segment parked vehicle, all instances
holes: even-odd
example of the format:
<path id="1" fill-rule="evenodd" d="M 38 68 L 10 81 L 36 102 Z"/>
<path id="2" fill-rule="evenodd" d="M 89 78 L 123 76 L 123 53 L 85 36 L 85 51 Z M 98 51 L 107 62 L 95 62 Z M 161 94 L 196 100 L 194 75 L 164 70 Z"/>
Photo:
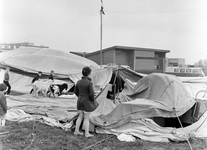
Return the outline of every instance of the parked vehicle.
<path id="1" fill-rule="evenodd" d="M 204 77 L 205 75 L 202 69 L 203 68 L 195 67 L 167 67 L 165 73 L 168 74 L 172 74 L 177 76 L 188 77 Z"/>

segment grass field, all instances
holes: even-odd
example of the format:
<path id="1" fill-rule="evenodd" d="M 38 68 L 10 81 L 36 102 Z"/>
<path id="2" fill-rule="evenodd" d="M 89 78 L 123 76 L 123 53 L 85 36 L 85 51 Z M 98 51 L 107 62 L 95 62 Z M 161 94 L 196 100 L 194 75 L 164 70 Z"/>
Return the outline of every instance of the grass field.
<path id="1" fill-rule="evenodd" d="M 191 150 L 187 142 L 180 142 L 178 143 L 174 142 L 166 143 L 150 142 L 138 139 L 134 142 L 122 142 L 117 139 L 115 135 L 97 134 L 94 133 L 95 136 L 91 138 L 86 138 L 83 136 L 78 136 L 73 134 L 73 131 L 65 131 L 62 129 L 56 127 L 52 127 L 42 123 L 34 121 L 24 122 L 19 123 L 15 122 L 7 121 L 6 126 L 0 129 L 0 140 L 1 138 L 0 147 L 3 150 L 79 150 L 83 149 L 106 150 Z M 193 150 L 203 150 L 207 149 L 207 144 L 206 140 L 203 140 L 194 138 L 189 140 L 192 146 Z"/>

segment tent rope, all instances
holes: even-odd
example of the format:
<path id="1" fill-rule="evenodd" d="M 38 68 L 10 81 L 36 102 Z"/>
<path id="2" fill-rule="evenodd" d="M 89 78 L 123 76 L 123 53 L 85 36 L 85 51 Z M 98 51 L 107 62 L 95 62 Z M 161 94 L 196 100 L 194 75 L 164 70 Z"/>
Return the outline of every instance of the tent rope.
<path id="1" fill-rule="evenodd" d="M 24 75 L 23 75 L 11 83 L 11 86 L 13 84 L 22 78 Z"/>
<path id="2" fill-rule="evenodd" d="M 178 120 L 181 127 L 184 128 L 181 122 L 179 117 L 177 116 L 175 107 L 172 108 Z M 191 150 L 193 150 L 192 146 L 188 138 L 186 138 L 186 140 Z"/>
<path id="3" fill-rule="evenodd" d="M 22 76 L 21 76 L 17 79 L 11 83 L 10 82 L 11 85 L 18 81 L 19 80 L 26 75 L 26 71 L 25 71 Z"/>

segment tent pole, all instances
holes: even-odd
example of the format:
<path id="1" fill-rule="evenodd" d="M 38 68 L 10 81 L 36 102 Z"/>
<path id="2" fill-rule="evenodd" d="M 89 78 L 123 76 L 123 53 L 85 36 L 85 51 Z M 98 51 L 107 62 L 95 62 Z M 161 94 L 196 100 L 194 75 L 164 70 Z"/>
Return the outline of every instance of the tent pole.
<path id="1" fill-rule="evenodd" d="M 173 106 L 173 110 L 178 120 L 181 127 L 183 128 L 183 126 L 179 118 L 176 113 L 176 110 Z M 193 150 L 192 146 L 191 145 L 189 140 L 188 139 L 187 137 L 186 140 L 187 141 L 189 146 L 191 150 Z"/>
<path id="2" fill-rule="evenodd" d="M 112 86 L 113 87 L 114 85 L 114 91 L 113 96 L 115 101 L 116 90 L 117 86 L 116 86 L 115 82 L 117 78 L 118 71 L 116 71 L 116 76 L 115 74 L 114 82 Z"/>

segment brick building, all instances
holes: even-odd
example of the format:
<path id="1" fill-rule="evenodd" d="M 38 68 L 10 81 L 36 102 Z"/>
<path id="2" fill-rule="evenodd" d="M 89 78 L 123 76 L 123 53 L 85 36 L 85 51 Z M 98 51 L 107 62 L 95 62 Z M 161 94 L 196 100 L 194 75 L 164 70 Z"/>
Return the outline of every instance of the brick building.
<path id="1" fill-rule="evenodd" d="M 102 64 L 105 65 L 110 64 L 125 65 L 129 66 L 132 70 L 134 70 L 138 72 L 146 73 L 159 72 L 164 72 L 166 67 L 166 53 L 167 53 L 171 52 L 169 50 L 165 50 L 148 48 L 131 47 L 121 46 L 114 46 L 102 50 Z M 87 58 L 97 63 L 98 64 L 100 64 L 100 51 L 94 51 L 96 52 L 88 53 L 84 53 L 70 52 L 81 56 L 83 56 L 83 55 Z"/>

